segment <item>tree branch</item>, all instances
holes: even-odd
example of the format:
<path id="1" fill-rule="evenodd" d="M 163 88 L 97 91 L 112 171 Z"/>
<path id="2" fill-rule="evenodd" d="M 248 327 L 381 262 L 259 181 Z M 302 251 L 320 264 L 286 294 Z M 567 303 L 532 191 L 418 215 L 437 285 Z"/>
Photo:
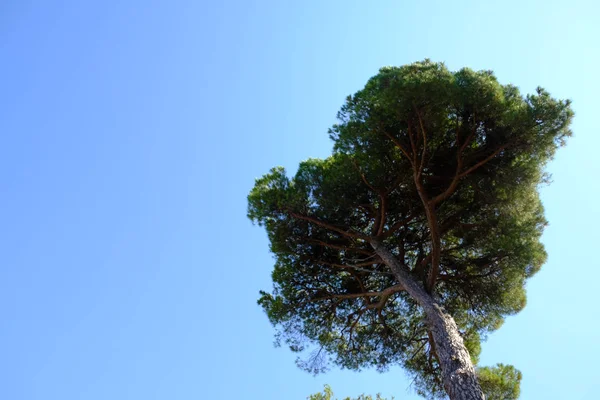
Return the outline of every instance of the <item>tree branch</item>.
<path id="1" fill-rule="evenodd" d="M 414 180 L 418 193 L 423 205 L 427 220 L 431 239 L 431 267 L 427 281 L 426 289 L 428 293 L 432 293 L 439 270 L 439 266 L 441 255 L 441 237 L 436 213 L 434 200 L 430 200 L 420 177 L 415 171 Z"/>
<path id="2" fill-rule="evenodd" d="M 380 314 L 382 309 L 389 298 L 392 294 L 397 293 L 404 290 L 403 286 L 400 284 L 394 286 L 386 288 L 385 290 L 381 292 L 381 299 L 376 303 L 372 303 L 370 304 L 365 308 L 370 309 L 375 309 L 379 310 L 379 316 Z"/>
<path id="3" fill-rule="evenodd" d="M 433 198 L 432 203 L 434 204 L 438 204 L 453 194 L 457 187 L 460 180 L 488 162 L 492 159 L 502 151 L 506 149 L 512 143 L 508 143 L 501 146 L 494 151 L 488 156 L 474 165 L 470 167 L 464 171 L 460 172 L 463 166 L 462 152 L 468 142 L 472 136 L 472 134 L 463 145 L 458 153 L 457 160 L 457 166 L 455 175 L 449 187 L 442 193 Z"/>
<path id="4" fill-rule="evenodd" d="M 408 124 L 408 129 L 407 127 L 408 135 L 410 140 L 413 157 L 412 166 L 413 164 L 413 170 L 418 171 L 415 170 L 417 158 L 417 151 L 415 142 L 410 124 L 409 122 Z"/>
<path id="5" fill-rule="evenodd" d="M 352 162 L 355 167 L 357 171 L 360 175 L 362 180 L 369 189 L 376 193 L 379 193 L 379 191 L 369 183 L 365 176 L 362 172 L 356 160 L 352 160 Z"/>
<path id="6" fill-rule="evenodd" d="M 422 134 L 423 140 L 423 148 L 421 156 L 421 159 L 418 171 L 419 178 L 421 176 L 424 166 L 425 159 L 426 155 L 427 145 L 427 137 L 423 122 L 420 114 L 418 110 L 415 105 L 415 111 L 417 115 Z"/>
<path id="7" fill-rule="evenodd" d="M 318 301 L 332 299 L 350 299 L 366 297 L 389 297 L 391 294 L 399 292 L 404 290 L 404 288 L 401 284 L 397 284 L 378 292 L 370 292 L 351 294 L 338 294 L 330 295 L 312 299 L 311 301 Z"/>
<path id="8" fill-rule="evenodd" d="M 383 231 L 385 225 L 385 221 L 387 212 L 387 195 L 380 193 L 379 194 L 381 201 L 380 211 L 379 215 L 380 217 L 378 225 L 378 228 L 376 232 L 376 236 L 380 236 Z"/>
<path id="9" fill-rule="evenodd" d="M 395 223 L 387 230 L 378 235 L 381 239 L 385 239 L 392 235 L 394 233 L 403 226 L 410 222 L 411 221 L 415 218 L 415 214 L 411 213 L 405 218 Z"/>
<path id="10" fill-rule="evenodd" d="M 295 218 L 301 219 L 306 221 L 311 222 L 326 229 L 334 231 L 339 233 L 347 237 L 366 240 L 368 237 L 362 234 L 355 232 L 348 231 L 336 226 L 322 221 L 316 218 L 299 214 L 297 213 L 291 212 L 290 215 Z"/>
<path id="11" fill-rule="evenodd" d="M 361 268 L 363 266 L 367 266 L 371 265 L 378 264 L 378 262 L 364 263 L 353 265 L 348 265 L 342 264 L 332 263 L 325 261 L 315 260 L 315 264 L 321 264 L 332 267 L 336 268 L 345 269 L 349 269 L 357 271 L 372 273 L 388 275 L 392 273 L 382 271 L 378 271 L 374 269 Z"/>
<path id="12" fill-rule="evenodd" d="M 352 247 L 350 247 L 338 244 L 330 243 L 320 240 L 308 237 L 306 237 L 305 240 L 312 243 L 322 245 L 322 246 L 337 250 L 344 251 L 354 252 L 362 254 L 368 256 L 373 256 L 374 254 L 373 252 L 363 249 Z"/>
<path id="13" fill-rule="evenodd" d="M 462 177 L 460 172 L 463 166 L 463 160 L 462 155 L 466 147 L 470 143 L 474 136 L 476 132 L 477 128 L 475 127 L 460 147 L 457 152 L 457 165 L 456 169 L 455 174 L 451 183 L 447 189 L 442 193 L 435 197 L 431 202 L 435 205 L 449 197 L 456 189 L 459 181 Z M 458 133 L 459 127 L 457 127 L 456 140 L 457 147 L 458 145 L 459 134 Z"/>
<path id="14" fill-rule="evenodd" d="M 506 144 L 501 146 L 491 154 L 483 160 L 479 162 L 465 171 L 460 174 L 460 178 L 464 177 L 471 173 L 488 162 L 492 159 L 498 154 L 509 146 L 509 144 Z"/>

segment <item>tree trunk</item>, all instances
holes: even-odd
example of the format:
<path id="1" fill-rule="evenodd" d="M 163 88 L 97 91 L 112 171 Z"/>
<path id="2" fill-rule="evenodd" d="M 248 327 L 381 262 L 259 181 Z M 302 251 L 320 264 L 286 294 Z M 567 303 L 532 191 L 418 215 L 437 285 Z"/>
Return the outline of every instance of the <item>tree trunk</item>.
<path id="1" fill-rule="evenodd" d="M 410 274 L 408 270 L 386 247 L 376 240 L 371 240 L 372 247 L 391 270 L 407 292 L 424 310 L 426 317 L 426 324 L 433 337 L 438 358 L 441 368 L 444 387 L 451 400 L 486 400 L 478 382 L 475 370 L 456 324 L 452 317 L 443 310 L 432 297 Z"/>

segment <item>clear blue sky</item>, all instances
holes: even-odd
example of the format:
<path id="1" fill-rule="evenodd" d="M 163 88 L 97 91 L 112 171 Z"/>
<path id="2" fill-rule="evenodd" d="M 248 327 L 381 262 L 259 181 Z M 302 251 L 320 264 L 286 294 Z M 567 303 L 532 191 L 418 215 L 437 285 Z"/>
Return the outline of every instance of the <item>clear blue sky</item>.
<path id="1" fill-rule="evenodd" d="M 544 237 L 550 261 L 528 284 L 528 307 L 489 338 L 483 349 L 482 364 L 512 363 L 523 371 L 522 399 L 593 399 L 599 391 L 600 326 L 597 298 L 600 269 L 597 255 L 599 212 L 598 122 L 600 7 L 595 1 L 305 1 L 57 1 L 13 0 L 0 4 L 0 152 L 0 398 L 8 400 L 230 399 L 301 400 L 328 381 L 339 395 L 382 392 L 400 399 L 416 399 L 403 372 L 396 367 L 388 373 L 336 371 L 315 378 L 297 369 L 290 351 L 272 347 L 273 330 L 256 303 L 258 289 L 269 289 L 272 260 L 264 232 L 246 219 L 246 196 L 256 178 L 276 164 L 293 170 L 301 159 L 326 156 L 331 148 L 326 132 L 345 96 L 358 90 L 383 65 L 400 65 L 426 58 L 445 62 L 451 68 L 493 69 L 502 83 L 512 83 L 529 93 L 539 84 L 558 97 L 572 99 L 576 115 L 573 138 L 550 166 L 555 183 L 542 191 L 550 225 Z"/>

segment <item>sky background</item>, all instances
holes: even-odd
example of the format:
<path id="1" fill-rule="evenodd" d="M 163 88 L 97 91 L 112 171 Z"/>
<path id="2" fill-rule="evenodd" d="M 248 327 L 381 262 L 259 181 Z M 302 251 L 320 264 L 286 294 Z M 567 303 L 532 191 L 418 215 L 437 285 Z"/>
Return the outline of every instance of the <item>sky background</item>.
<path id="1" fill-rule="evenodd" d="M 0 3 L 0 257 L 0 398 L 5 400 L 210 399 L 301 400 L 330 383 L 339 396 L 381 392 L 403 400 L 417 399 L 403 371 L 396 367 L 384 374 L 333 370 L 316 378 L 296 368 L 290 350 L 273 347 L 273 329 L 256 303 L 259 289 L 270 289 L 272 264 L 265 233 L 246 219 L 246 197 L 255 179 L 277 164 L 293 172 L 301 159 L 327 156 L 332 148 L 326 133 L 346 95 L 357 92 L 381 66 L 405 64 L 426 58 L 445 62 L 453 71 L 464 66 L 495 71 L 501 83 L 513 83 L 529 94 L 540 84 L 557 97 L 573 99 L 575 135 L 549 166 L 555 182 L 541 192 L 550 224 L 543 238 L 550 256 L 547 265 L 528 283 L 528 305 L 522 313 L 509 319 L 483 346 L 481 364 L 512 363 L 524 373 L 521 399 L 593 399 L 600 389 L 600 313 L 597 308 L 599 207 L 598 123 L 600 3 L 593 1 L 302 1 L 59 1 L 5 0 Z"/>

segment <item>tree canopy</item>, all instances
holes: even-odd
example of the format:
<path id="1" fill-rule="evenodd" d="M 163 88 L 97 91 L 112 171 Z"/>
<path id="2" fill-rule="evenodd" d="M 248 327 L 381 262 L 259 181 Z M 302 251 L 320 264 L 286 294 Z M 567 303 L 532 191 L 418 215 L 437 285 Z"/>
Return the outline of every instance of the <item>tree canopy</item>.
<path id="1" fill-rule="evenodd" d="M 521 310 L 526 304 L 525 281 L 539 270 L 547 256 L 539 239 L 546 224 L 537 187 L 548 179 L 543 168 L 570 134 L 569 125 L 573 114 L 568 101 L 554 99 L 540 87 L 535 94 L 523 96 L 515 86 L 500 84 L 491 71 L 448 70 L 443 64 L 424 61 L 401 67 L 386 67 L 368 81 L 364 89 L 347 98 L 338 115 L 339 122 L 328 131 L 335 145 L 331 156 L 325 159 L 310 159 L 301 163 L 292 178 L 279 166 L 257 180 L 249 196 L 248 217 L 266 229 L 275 261 L 272 292 L 261 291 L 259 302 L 277 329 L 277 339 L 297 353 L 308 351 L 308 357 L 298 359 L 299 366 L 316 374 L 331 364 L 352 369 L 374 367 L 382 371 L 393 365 L 401 365 L 413 376 L 418 393 L 431 397 L 443 397 L 445 385 L 439 356 L 423 304 L 407 286 L 406 278 L 424 290 L 455 322 L 473 364 L 477 364 L 482 338 L 502 325 L 505 317 Z M 379 243 L 407 274 L 401 281 L 397 272 L 376 248 Z"/>

